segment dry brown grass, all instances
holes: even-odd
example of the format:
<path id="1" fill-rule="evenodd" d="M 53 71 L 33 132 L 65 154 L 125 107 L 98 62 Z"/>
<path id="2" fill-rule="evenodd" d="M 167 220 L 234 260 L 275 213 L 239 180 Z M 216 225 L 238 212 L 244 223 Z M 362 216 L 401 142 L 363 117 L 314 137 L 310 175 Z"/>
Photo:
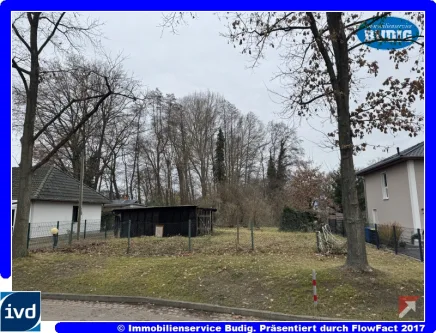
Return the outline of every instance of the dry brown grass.
<path id="1" fill-rule="evenodd" d="M 400 241 L 404 230 L 402 226 L 397 223 L 391 223 L 389 224 L 381 224 L 377 225 L 377 230 L 379 237 L 380 244 L 386 246 L 390 247 L 394 247 L 395 245 L 395 239 L 397 243 L 397 246 Z M 395 234 L 393 228 L 395 225 Z"/>
<path id="2" fill-rule="evenodd" d="M 423 266 L 421 262 L 368 246 L 369 261 L 375 272 L 368 274 L 354 274 L 340 269 L 346 260 L 344 256 L 322 256 L 316 253 L 316 239 L 314 233 L 293 233 L 279 232 L 271 228 L 255 230 L 255 251 L 251 251 L 250 232 L 246 229 L 241 229 L 240 248 L 236 250 L 236 229 L 219 229 L 212 237 L 199 237 L 192 240 L 193 253 L 188 253 L 188 239 L 183 237 L 160 238 L 148 237 L 132 239 L 132 254 L 126 255 L 127 239 L 114 239 L 104 243 L 89 244 L 62 251 L 33 253 L 30 257 L 13 261 L 13 287 L 17 290 L 37 290 L 54 292 L 148 296 L 274 311 L 293 314 L 314 315 L 365 320 L 398 320 L 398 295 L 423 295 Z M 319 306 L 315 313 L 312 304 L 312 293 L 311 276 L 312 268 L 317 271 Z M 411 312 L 404 320 L 423 319 L 422 299 L 416 314 Z"/>

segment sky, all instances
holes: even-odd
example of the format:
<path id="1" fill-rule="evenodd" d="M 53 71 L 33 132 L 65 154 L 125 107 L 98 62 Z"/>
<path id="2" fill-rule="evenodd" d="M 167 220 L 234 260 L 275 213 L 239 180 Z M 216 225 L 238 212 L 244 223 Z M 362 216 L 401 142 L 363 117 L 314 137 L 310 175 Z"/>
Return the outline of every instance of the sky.
<path id="1" fill-rule="evenodd" d="M 226 31 L 225 22 L 220 20 L 212 13 L 201 12 L 195 20 L 187 19 L 188 24 L 179 27 L 176 36 L 168 30 L 162 31 L 162 12 L 94 12 L 81 14 L 85 17 L 98 18 L 103 24 L 100 29 L 105 38 L 101 41 L 107 53 L 114 57 L 121 54 L 125 57 L 124 68 L 149 89 L 159 88 L 164 94 L 172 93 L 177 97 L 182 97 L 197 91 L 209 90 L 222 95 L 244 113 L 253 112 L 265 123 L 269 121 L 289 121 L 281 118 L 279 114 L 283 107 L 271 91 L 282 93 L 283 89 L 278 81 L 271 80 L 281 64 L 278 52 L 268 52 L 265 59 L 254 69 L 250 68 L 251 59 L 229 44 L 220 34 Z M 319 119 L 314 118 L 308 124 L 304 119 L 300 122 L 294 120 L 293 125 L 297 124 L 297 134 L 301 138 L 306 157 L 311 159 L 325 171 L 331 171 L 338 167 L 340 153 L 320 146 L 324 141 L 323 134 L 332 129 L 333 124 L 324 123 Z M 395 136 L 388 134 L 375 133 L 365 138 L 368 143 L 392 146 L 388 153 L 371 149 L 361 153 L 355 157 L 355 168 L 363 168 L 376 159 L 387 157 L 395 153 L 398 146 L 402 150 L 424 140 L 424 132 L 415 138 L 409 138 L 405 133 Z M 372 87 L 379 84 L 391 74 L 393 67 L 388 58 L 388 52 L 383 50 L 374 50 L 370 56 L 380 62 L 380 79 L 375 79 L 367 84 Z M 20 151 L 19 133 L 13 133 L 12 142 L 12 166 L 18 166 Z M 401 77 L 408 75 L 407 69 L 393 74 Z M 424 107 L 423 102 L 417 105 L 417 110 L 423 113 Z"/>

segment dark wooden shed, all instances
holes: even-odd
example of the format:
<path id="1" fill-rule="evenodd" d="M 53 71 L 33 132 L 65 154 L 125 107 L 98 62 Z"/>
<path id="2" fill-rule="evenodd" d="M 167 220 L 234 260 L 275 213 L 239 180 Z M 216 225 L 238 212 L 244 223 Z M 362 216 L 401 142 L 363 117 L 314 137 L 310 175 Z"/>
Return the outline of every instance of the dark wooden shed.
<path id="1" fill-rule="evenodd" d="M 128 221 L 130 221 L 130 236 L 134 237 L 155 235 L 157 225 L 163 226 L 163 236 L 165 237 L 178 235 L 189 236 L 189 220 L 191 220 L 191 237 L 202 235 L 211 234 L 213 229 L 215 208 L 204 208 L 193 205 L 182 205 L 180 206 L 160 206 L 137 208 L 131 208 L 117 209 L 113 211 L 117 215 L 115 228 L 118 229 L 120 237 L 127 237 L 128 233 Z"/>

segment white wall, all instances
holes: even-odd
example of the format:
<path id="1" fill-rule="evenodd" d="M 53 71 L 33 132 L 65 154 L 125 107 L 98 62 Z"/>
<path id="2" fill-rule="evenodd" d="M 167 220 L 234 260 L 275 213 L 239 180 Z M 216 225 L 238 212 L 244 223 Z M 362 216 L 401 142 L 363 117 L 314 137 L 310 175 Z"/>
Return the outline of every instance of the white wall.
<path id="1" fill-rule="evenodd" d="M 414 228 L 411 210 L 411 203 L 406 163 L 401 163 L 370 174 L 365 176 L 365 186 L 368 218 L 372 223 L 387 224 L 396 222 L 406 228 Z M 386 171 L 388 185 L 389 199 L 384 200 L 382 193 L 382 182 L 381 173 Z M 376 209 L 378 217 L 378 221 L 373 221 L 373 210 Z"/>
<path id="2" fill-rule="evenodd" d="M 32 203 L 30 216 L 31 230 L 30 238 L 51 236 L 50 232 L 51 228 L 56 227 L 58 220 L 59 222 L 59 235 L 66 234 L 71 228 L 71 223 L 73 212 L 73 206 L 77 206 L 77 204 L 62 202 L 37 201 Z M 83 206 L 81 230 L 83 233 L 85 221 L 86 219 L 87 221 L 86 231 L 99 231 L 101 218 L 102 204 L 84 204 Z M 77 223 L 73 223 L 73 230 L 77 230 Z"/>
<path id="3" fill-rule="evenodd" d="M 422 161 L 416 160 L 415 162 L 414 160 L 414 165 L 417 189 L 418 199 L 420 218 L 421 225 L 421 229 L 424 229 L 424 203 L 425 205 L 424 198 L 424 161 Z"/>

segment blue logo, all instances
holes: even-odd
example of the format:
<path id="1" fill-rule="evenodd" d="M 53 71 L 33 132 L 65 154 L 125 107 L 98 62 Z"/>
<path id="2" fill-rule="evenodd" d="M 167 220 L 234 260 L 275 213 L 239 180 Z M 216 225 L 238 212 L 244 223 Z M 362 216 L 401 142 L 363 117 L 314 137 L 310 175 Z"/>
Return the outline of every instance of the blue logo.
<path id="1" fill-rule="evenodd" d="M 407 47 L 414 43 L 419 38 L 420 34 L 419 30 L 416 25 L 406 19 L 395 17 L 384 17 L 375 19 L 376 18 L 369 19 L 362 23 L 357 34 L 360 41 L 370 47 L 378 49 L 386 50 L 399 49 Z"/>
<path id="2" fill-rule="evenodd" d="M 19 292 L 0 292 L 0 332 L 21 332 L 28 331 L 39 332 L 40 330 L 41 316 L 41 292 L 29 292 L 21 291 Z"/>

